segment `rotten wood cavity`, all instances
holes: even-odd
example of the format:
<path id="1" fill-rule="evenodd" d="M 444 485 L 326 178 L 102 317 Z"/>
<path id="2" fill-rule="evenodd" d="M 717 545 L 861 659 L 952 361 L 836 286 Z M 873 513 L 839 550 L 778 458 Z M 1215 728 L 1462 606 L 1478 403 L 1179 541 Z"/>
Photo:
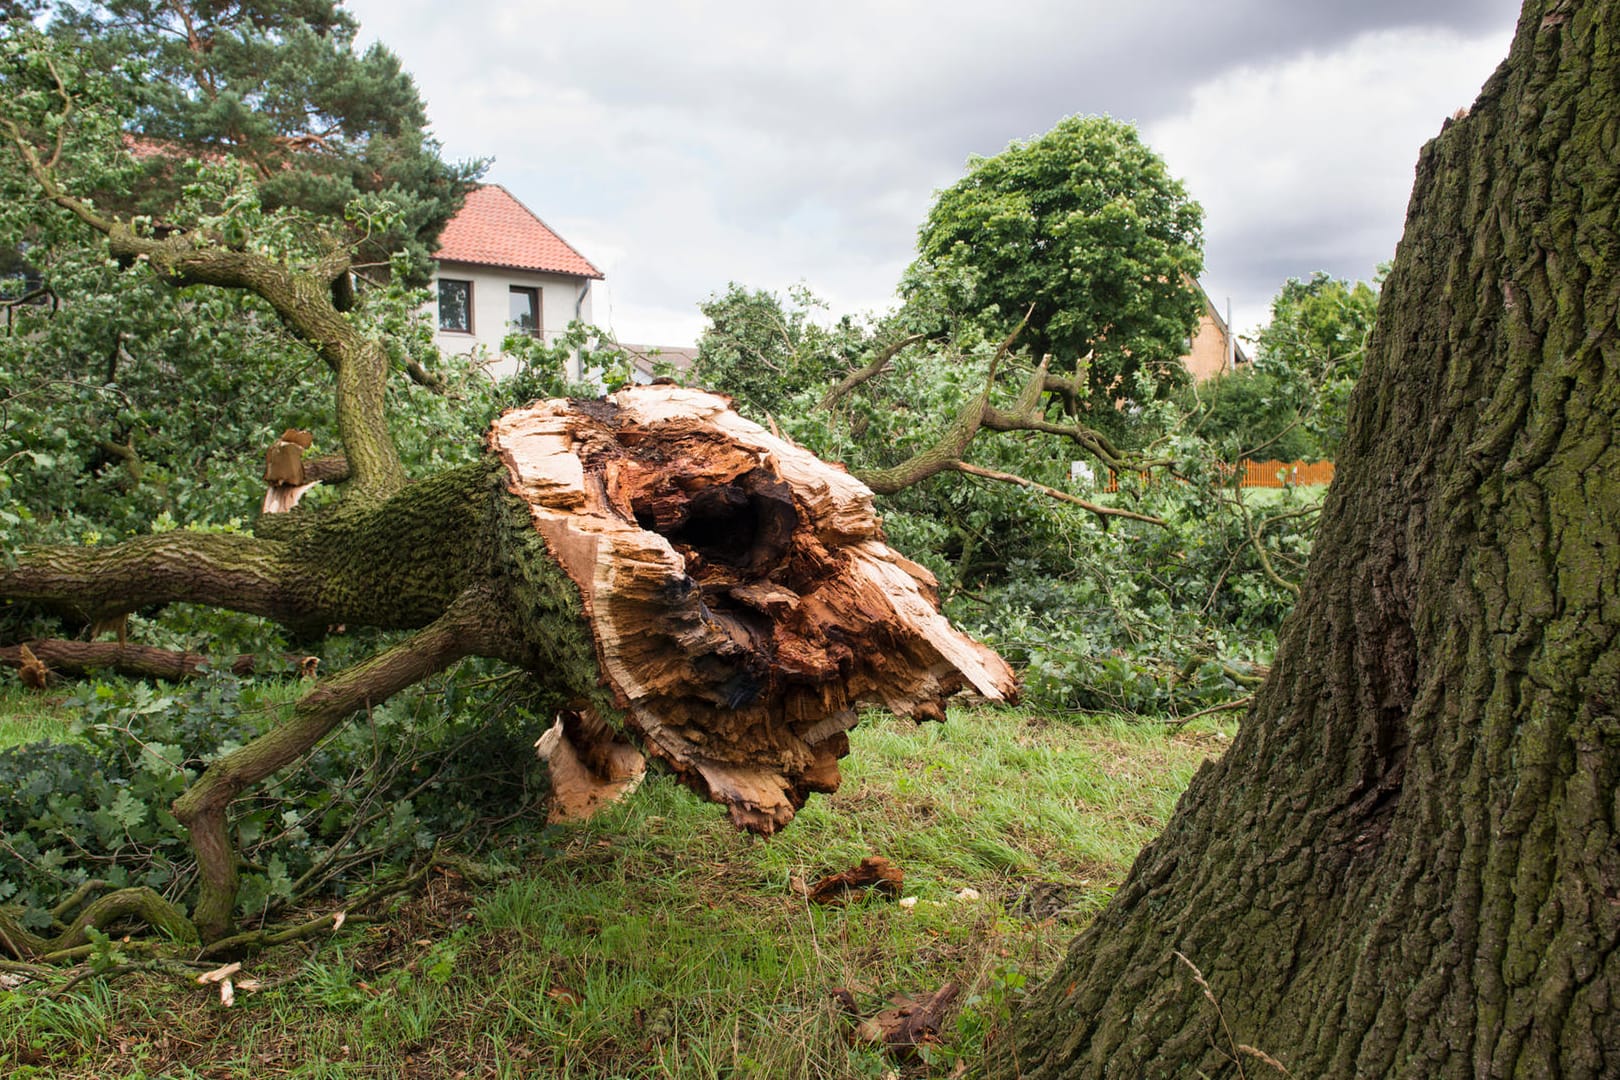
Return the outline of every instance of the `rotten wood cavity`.
<path id="1" fill-rule="evenodd" d="M 601 401 L 549 401 L 507 412 L 493 424 L 488 440 L 507 468 L 510 490 L 525 501 L 550 553 L 579 587 L 603 675 L 637 740 L 702 794 L 727 806 L 738 826 L 767 835 L 786 824 L 811 791 L 834 791 L 858 705 L 872 703 L 917 720 L 943 719 L 945 698 L 964 686 L 993 701 L 1016 696 L 1014 673 L 994 652 L 953 629 L 939 611 L 933 575 L 885 545 L 870 490 L 847 473 L 734 413 L 724 396 L 663 384 L 625 389 Z M 596 724 L 569 724 L 567 735 Z"/>

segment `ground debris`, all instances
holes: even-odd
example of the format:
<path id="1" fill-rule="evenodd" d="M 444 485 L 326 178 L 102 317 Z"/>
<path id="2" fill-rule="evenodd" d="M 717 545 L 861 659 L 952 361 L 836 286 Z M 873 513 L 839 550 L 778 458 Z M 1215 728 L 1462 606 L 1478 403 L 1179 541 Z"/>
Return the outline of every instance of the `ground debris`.
<path id="1" fill-rule="evenodd" d="M 862 1020 L 853 994 L 843 987 L 835 988 L 829 993 L 856 1025 L 849 1036 L 852 1043 L 876 1043 L 895 1056 L 904 1058 L 912 1056 L 920 1045 L 938 1044 L 943 1016 L 959 993 L 959 985 L 949 981 L 933 993 L 919 999 L 902 993 L 890 997 L 890 1007 Z"/>
<path id="2" fill-rule="evenodd" d="M 791 886 L 811 903 L 827 905 L 841 905 L 862 900 L 870 891 L 891 899 L 897 899 L 901 896 L 904 872 L 881 856 L 867 856 L 854 868 L 820 878 L 814 885 L 806 885 L 802 879 L 793 878 Z"/>

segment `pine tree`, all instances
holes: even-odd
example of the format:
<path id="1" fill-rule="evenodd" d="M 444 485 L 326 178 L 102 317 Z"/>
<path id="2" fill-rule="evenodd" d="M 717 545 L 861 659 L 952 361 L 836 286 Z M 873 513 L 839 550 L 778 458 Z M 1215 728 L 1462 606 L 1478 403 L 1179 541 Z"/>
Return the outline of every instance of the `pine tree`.
<path id="1" fill-rule="evenodd" d="M 85 49 L 128 95 L 131 133 L 161 152 L 148 155 L 140 209 L 161 214 L 163 203 L 174 195 L 170 178 L 175 157 L 229 155 L 252 166 L 265 208 L 294 207 L 331 221 L 341 221 L 350 202 L 365 193 L 385 194 L 399 214 L 386 228 L 374 229 L 358 252 L 360 262 L 385 263 L 393 251 L 405 250 L 413 279 L 425 279 L 434 242 L 484 163 L 445 163 L 427 129 L 426 112 L 414 82 L 393 53 L 378 43 L 361 52 L 355 48 L 358 23 L 336 0 L 110 0 L 83 6 L 54 4 L 50 30 Z"/>

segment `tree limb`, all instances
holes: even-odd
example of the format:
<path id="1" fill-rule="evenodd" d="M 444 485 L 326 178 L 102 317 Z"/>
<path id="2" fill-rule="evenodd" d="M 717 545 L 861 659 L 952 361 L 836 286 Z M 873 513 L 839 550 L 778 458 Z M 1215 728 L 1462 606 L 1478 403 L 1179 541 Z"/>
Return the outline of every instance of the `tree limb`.
<path id="1" fill-rule="evenodd" d="M 1165 527 L 1170 524 L 1164 519 L 1119 508 L 1093 503 L 1063 491 L 1014 474 L 997 471 L 957 460 L 951 467 L 956 471 L 988 479 L 1005 482 L 1032 489 L 1057 500 L 1069 503 L 1101 516 L 1117 516 Z"/>
<path id="2" fill-rule="evenodd" d="M 491 632 L 491 599 L 481 590 L 468 590 L 438 620 L 401 643 L 323 681 L 297 702 L 290 719 L 217 760 L 173 803 L 174 816 L 186 826 L 198 862 L 200 894 L 192 918 L 206 943 L 228 935 L 232 925 L 238 878 L 238 864 L 225 818 L 230 804 L 242 792 L 279 769 L 302 758 L 323 737 L 349 717 L 467 656 L 482 652 L 499 656 L 507 647 L 502 635 Z"/>
<path id="3" fill-rule="evenodd" d="M 817 409 L 824 411 L 830 410 L 837 402 L 857 387 L 882 373 L 897 354 L 911 345 L 927 339 L 928 335 L 924 333 L 916 333 L 893 343 L 879 351 L 867 365 L 850 373 L 826 393 L 818 404 Z"/>
<path id="4" fill-rule="evenodd" d="M 67 192 L 55 173 L 55 158 L 43 161 L 16 120 L 6 117 L 0 123 L 28 173 L 48 200 L 107 238 L 109 254 L 126 265 L 144 262 L 162 279 L 173 285 L 203 284 L 252 292 L 268 302 L 288 329 L 314 346 L 335 376 L 338 427 L 356 491 L 365 496 L 383 498 L 405 486 L 405 472 L 387 428 L 384 394 L 389 366 L 383 345 L 361 334 L 334 305 L 332 282 L 350 269 L 349 253 L 335 247 L 306 269 L 270 257 L 234 248 L 195 233 L 178 233 L 162 239 L 139 234 L 128 222 L 99 214 L 86 202 Z M 72 103 L 70 95 L 57 132 L 60 141 Z"/>
<path id="5" fill-rule="evenodd" d="M 211 663 L 211 657 L 201 653 L 177 651 L 117 642 L 83 642 L 58 639 L 41 639 L 27 643 L 35 656 L 52 670 L 82 674 L 92 670 L 103 669 L 138 677 L 153 677 L 176 681 L 195 676 L 204 665 Z M 256 659 L 252 654 L 242 654 L 230 661 L 230 670 L 239 675 L 246 675 L 254 670 Z M 0 664 L 13 667 L 22 666 L 21 646 L 0 647 Z"/>
<path id="6" fill-rule="evenodd" d="M 992 358 L 982 391 L 966 404 L 936 442 L 898 465 L 883 469 L 860 471 L 856 476 L 876 494 L 892 494 L 954 467 L 978 431 L 989 408 L 989 400 L 999 366 L 1019 334 L 1023 331 L 1033 310 L 1032 306 L 1001 343 Z"/>

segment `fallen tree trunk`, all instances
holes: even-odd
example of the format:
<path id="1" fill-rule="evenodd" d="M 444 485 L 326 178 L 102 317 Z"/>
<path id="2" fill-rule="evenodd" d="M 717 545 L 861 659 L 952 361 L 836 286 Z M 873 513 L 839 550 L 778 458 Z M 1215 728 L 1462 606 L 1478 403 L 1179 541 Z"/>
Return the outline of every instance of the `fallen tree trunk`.
<path id="1" fill-rule="evenodd" d="M 810 793 L 835 790 L 857 707 L 869 703 L 918 720 L 942 719 L 946 697 L 964 687 L 993 700 L 1015 694 L 1014 676 L 998 655 L 953 630 L 939 612 L 931 574 L 884 545 L 870 490 L 841 470 L 736 415 L 721 396 L 670 386 L 629 388 L 600 401 L 549 401 L 506 413 L 491 428 L 485 462 L 438 475 L 380 499 L 275 516 L 272 539 L 170 532 L 107 548 L 26 550 L 0 574 L 0 600 L 27 602 L 89 618 L 180 599 L 255 612 L 308 632 L 339 623 L 416 631 L 387 652 L 317 682 L 284 724 L 214 762 L 175 805 L 200 862 L 198 929 L 206 942 L 229 934 L 237 875 L 225 817 L 231 800 L 272 772 L 299 759 L 337 724 L 464 656 L 490 656 L 520 666 L 552 693 L 563 722 L 549 749 L 564 740 L 574 760 L 560 800 L 585 811 L 632 785 L 636 743 L 702 795 L 726 806 L 737 826 L 766 835 L 787 824 Z"/>
<path id="2" fill-rule="evenodd" d="M 857 705 L 869 702 L 917 719 L 943 719 L 944 697 L 965 686 L 991 699 L 1012 696 L 1014 677 L 997 655 L 953 630 L 939 612 L 931 574 L 884 545 L 869 490 L 846 473 L 735 414 L 717 395 L 670 386 L 625 390 L 602 402 L 551 402 L 509 413 L 496 422 L 489 438 L 548 550 L 579 590 L 603 679 L 627 728 L 696 790 L 727 807 L 738 826 L 767 834 L 787 823 L 811 791 L 833 791 Z"/>

